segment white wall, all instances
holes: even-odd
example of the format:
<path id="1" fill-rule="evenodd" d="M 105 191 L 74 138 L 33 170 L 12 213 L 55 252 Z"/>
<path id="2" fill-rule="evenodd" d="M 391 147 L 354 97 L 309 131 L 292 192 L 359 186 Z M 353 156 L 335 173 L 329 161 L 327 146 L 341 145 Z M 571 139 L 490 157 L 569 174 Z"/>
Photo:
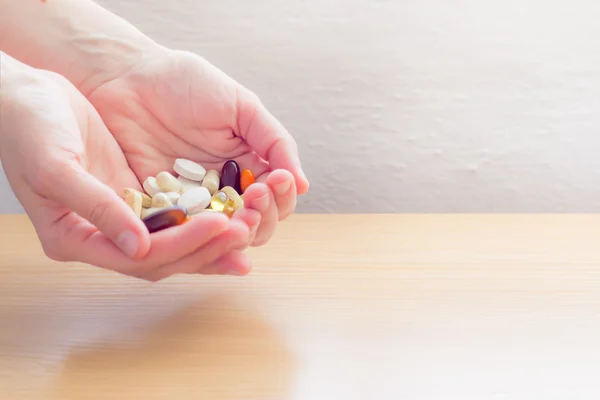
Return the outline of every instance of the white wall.
<path id="1" fill-rule="evenodd" d="M 311 193 L 300 200 L 299 212 L 600 212 L 600 2 L 592 0 L 554 1 L 542 0 L 464 1 L 304 0 L 209 1 L 187 0 L 101 0 L 103 4 L 164 44 L 197 52 L 255 91 L 298 139 L 305 168 L 312 183 Z M 0 205 L 0 211 L 17 210 L 11 202 Z"/>

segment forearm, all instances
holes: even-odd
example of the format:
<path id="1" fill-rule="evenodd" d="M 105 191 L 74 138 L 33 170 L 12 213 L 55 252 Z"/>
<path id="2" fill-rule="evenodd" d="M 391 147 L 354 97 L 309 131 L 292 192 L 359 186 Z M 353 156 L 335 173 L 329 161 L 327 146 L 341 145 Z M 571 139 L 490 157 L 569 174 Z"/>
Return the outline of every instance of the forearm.
<path id="1" fill-rule="evenodd" d="M 0 50 L 25 63 L 34 67 L 54 71 L 66 77 L 81 91 L 86 94 L 104 81 L 109 80 L 123 71 L 144 51 L 159 47 L 158 45 L 127 22 L 90 0 L 0 0 Z"/>

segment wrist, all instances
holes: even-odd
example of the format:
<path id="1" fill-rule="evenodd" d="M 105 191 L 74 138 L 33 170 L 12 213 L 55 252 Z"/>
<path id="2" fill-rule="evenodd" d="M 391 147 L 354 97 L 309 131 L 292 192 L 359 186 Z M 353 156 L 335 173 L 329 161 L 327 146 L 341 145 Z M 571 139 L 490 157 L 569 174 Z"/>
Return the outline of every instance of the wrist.
<path id="1" fill-rule="evenodd" d="M 30 0 L 0 0 L 0 49 L 26 64 L 36 68 L 54 71 L 64 76 L 85 95 L 107 81 L 113 79 L 129 69 L 140 56 L 161 47 L 130 24 L 89 0 L 56 0 L 45 2 Z"/>

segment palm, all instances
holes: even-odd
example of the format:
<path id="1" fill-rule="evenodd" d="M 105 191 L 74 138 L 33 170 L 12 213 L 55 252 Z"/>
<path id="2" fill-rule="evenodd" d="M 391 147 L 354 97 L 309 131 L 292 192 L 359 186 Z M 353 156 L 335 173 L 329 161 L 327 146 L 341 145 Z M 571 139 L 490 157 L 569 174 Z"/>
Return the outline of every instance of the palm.
<path id="1" fill-rule="evenodd" d="M 179 52 L 169 52 L 169 57 L 155 57 L 124 75 L 97 88 L 89 97 L 90 102 L 94 105 L 119 144 L 128 162 L 140 181 L 163 170 L 170 170 L 175 158 L 182 157 L 197 161 L 208 169 L 219 169 L 227 159 L 234 159 L 244 168 L 251 168 L 258 176 L 268 171 L 268 164 L 254 152 L 240 134 L 237 104 L 239 85 L 199 57 Z"/>
<path id="2" fill-rule="evenodd" d="M 15 108 L 7 112 L 7 124 L 12 124 L 15 132 L 27 132 L 28 135 L 6 136 L 11 142 L 4 148 L 17 148 L 21 151 L 2 154 L 3 163 L 12 186 L 35 226 L 46 250 L 53 254 L 60 252 L 66 257 L 67 248 L 76 249 L 98 232 L 98 228 L 85 220 L 98 211 L 93 209 L 94 199 L 92 194 L 85 192 L 89 174 L 100 183 L 120 192 L 125 187 L 139 187 L 135 174 L 129 167 L 120 147 L 103 124 L 100 117 L 82 95 L 63 78 L 51 73 L 39 72 L 36 79 L 37 84 L 26 89 L 31 92 L 29 98 L 35 98 L 36 102 L 15 103 Z M 24 160 L 31 163 L 31 167 L 24 167 Z"/>

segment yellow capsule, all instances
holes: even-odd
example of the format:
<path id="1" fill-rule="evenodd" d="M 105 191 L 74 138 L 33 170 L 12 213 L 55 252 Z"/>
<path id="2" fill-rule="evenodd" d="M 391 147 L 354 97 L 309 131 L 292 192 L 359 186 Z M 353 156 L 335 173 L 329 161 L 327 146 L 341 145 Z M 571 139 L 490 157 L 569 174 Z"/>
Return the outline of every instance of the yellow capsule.
<path id="1" fill-rule="evenodd" d="M 222 212 L 230 218 L 232 218 L 236 210 L 232 205 L 228 204 L 224 207 Z"/>
<path id="2" fill-rule="evenodd" d="M 228 186 L 221 189 L 221 192 L 223 192 L 226 194 L 227 198 L 233 200 L 235 209 L 238 209 L 243 207 L 244 206 L 244 202 L 243 200 L 238 193 L 233 187 L 229 186 Z"/>
<path id="3" fill-rule="evenodd" d="M 225 206 L 228 199 L 227 194 L 221 191 L 218 191 L 213 195 L 211 199 L 211 203 L 210 207 L 214 210 L 219 212 L 223 211 L 223 209 Z"/>

